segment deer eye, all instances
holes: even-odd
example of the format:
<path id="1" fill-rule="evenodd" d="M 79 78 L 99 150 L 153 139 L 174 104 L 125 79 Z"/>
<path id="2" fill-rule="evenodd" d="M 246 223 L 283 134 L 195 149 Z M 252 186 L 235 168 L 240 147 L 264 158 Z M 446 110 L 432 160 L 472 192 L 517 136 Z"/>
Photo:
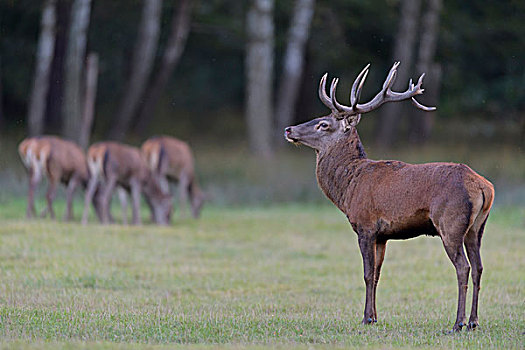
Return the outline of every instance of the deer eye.
<path id="1" fill-rule="evenodd" d="M 325 122 L 321 122 L 318 124 L 319 128 L 323 129 L 327 129 L 329 126 L 329 124 Z"/>

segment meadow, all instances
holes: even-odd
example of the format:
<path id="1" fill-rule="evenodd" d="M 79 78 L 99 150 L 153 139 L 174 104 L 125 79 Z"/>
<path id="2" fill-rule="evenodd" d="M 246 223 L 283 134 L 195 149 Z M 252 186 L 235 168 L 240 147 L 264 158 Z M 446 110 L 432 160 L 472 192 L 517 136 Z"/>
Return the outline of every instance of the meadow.
<path id="1" fill-rule="evenodd" d="M 21 197 L 0 201 L 0 346 L 8 348 L 71 348 L 84 347 L 113 348 L 172 347 L 181 344 L 207 348 L 272 346 L 277 348 L 344 347 L 402 348 L 409 347 L 440 348 L 523 348 L 525 343 L 525 254 L 525 208 L 499 206 L 493 210 L 483 238 L 482 255 L 484 266 L 480 304 L 480 327 L 476 331 L 449 334 L 455 318 L 457 291 L 455 272 L 438 238 L 422 237 L 406 241 L 389 241 L 377 298 L 379 323 L 371 326 L 360 325 L 365 296 L 361 259 L 355 236 L 344 216 L 328 203 L 233 206 L 207 205 L 200 220 L 176 219 L 170 227 L 108 225 L 67 223 L 24 219 L 25 200 Z M 58 200 L 57 210 L 62 214 L 64 203 Z M 470 308 L 471 287 L 468 295 L 467 314 Z"/>

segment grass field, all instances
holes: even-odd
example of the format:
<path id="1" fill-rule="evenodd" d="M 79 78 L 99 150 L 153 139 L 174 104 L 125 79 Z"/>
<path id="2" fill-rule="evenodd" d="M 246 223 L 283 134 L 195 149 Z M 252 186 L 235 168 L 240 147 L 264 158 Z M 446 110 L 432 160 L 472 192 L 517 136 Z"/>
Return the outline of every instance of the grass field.
<path id="1" fill-rule="evenodd" d="M 525 209 L 495 208 L 485 231 L 482 248 L 484 267 L 480 305 L 480 327 L 477 331 L 447 334 L 454 323 L 457 293 L 455 272 L 438 238 L 421 238 L 400 242 L 389 242 L 377 298 L 379 322 L 372 326 L 360 325 L 365 295 L 361 259 L 354 234 L 343 215 L 330 205 L 286 205 L 246 208 L 206 207 L 201 220 L 178 220 L 170 227 L 143 226 L 139 227 L 81 225 L 42 220 L 24 221 L 24 199 L 0 202 L 0 339 L 4 348 L 97 346 L 103 348 L 185 344 L 240 347 L 269 345 L 282 348 L 320 346 L 395 348 L 402 347 L 459 348 L 525 348 Z M 62 212 L 63 203 L 59 203 L 57 211 Z"/>

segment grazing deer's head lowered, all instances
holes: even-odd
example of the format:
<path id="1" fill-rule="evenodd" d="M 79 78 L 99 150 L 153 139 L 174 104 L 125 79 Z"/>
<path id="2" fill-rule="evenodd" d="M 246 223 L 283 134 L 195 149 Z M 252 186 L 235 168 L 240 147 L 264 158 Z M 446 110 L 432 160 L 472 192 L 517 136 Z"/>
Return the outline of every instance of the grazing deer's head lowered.
<path id="1" fill-rule="evenodd" d="M 368 64 L 358 75 L 351 89 L 349 106 L 340 104 L 335 96 L 338 79 L 332 79 L 329 96 L 326 92 L 326 74 L 322 77 L 319 88 L 319 98 L 331 110 L 330 114 L 299 125 L 285 128 L 285 138 L 290 142 L 303 144 L 316 150 L 317 160 L 316 174 L 319 185 L 328 198 L 345 214 L 357 235 L 363 261 L 366 299 L 363 323 L 368 324 L 377 321 L 375 302 L 376 289 L 386 249 L 386 242 L 390 239 L 406 239 L 422 235 L 439 236 L 449 257 L 456 269 L 459 293 L 456 322 L 453 329 L 458 332 L 465 324 L 465 305 L 468 276 L 471 266 L 474 291 L 468 328 L 473 330 L 478 324 L 477 308 L 482 266 L 480 252 L 481 237 L 494 199 L 494 190 L 491 183 L 463 164 L 443 163 L 409 164 L 398 161 L 376 161 L 368 159 L 356 129 L 362 115 L 376 109 L 385 103 L 410 99 L 416 107 L 425 111 L 433 111 L 435 107 L 427 107 L 416 101 L 414 97 L 423 93 L 422 84 L 424 73 L 415 85 L 411 80 L 405 93 L 390 90 L 397 75 L 398 62 L 393 65 L 379 93 L 367 103 L 360 104 L 359 99 L 364 82 L 368 74 Z M 463 247 L 466 248 L 470 265 L 466 258 Z"/>

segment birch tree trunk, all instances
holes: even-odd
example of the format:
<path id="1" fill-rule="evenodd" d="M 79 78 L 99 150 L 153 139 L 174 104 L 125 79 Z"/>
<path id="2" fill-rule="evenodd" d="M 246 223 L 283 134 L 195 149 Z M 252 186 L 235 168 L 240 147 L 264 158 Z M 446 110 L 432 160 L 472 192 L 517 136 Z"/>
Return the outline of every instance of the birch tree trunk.
<path id="1" fill-rule="evenodd" d="M 145 98 L 138 117 L 135 129 L 138 132 L 144 133 L 149 122 L 152 116 L 155 112 L 156 106 L 160 96 L 179 61 L 185 47 L 191 24 L 191 11 L 193 4 L 193 0 L 181 0 L 179 4 L 177 15 L 174 15 L 171 24 L 171 29 L 166 48 L 162 60 L 161 65 L 153 80 L 153 82 L 149 88 L 145 93 Z"/>
<path id="2" fill-rule="evenodd" d="M 283 71 L 280 82 L 277 98 L 276 117 L 277 115 L 277 140 L 284 144 L 283 132 L 284 128 L 292 123 L 297 102 L 298 93 L 300 89 L 301 77 L 303 71 L 304 61 L 304 53 L 309 34 L 310 26 L 314 12 L 315 4 L 315 0 L 296 0 L 292 19 L 290 25 L 288 36 L 288 42 L 284 58 Z"/>
<path id="3" fill-rule="evenodd" d="M 272 154 L 272 120 L 273 112 L 272 99 L 273 93 L 272 89 L 274 56 L 274 31 L 273 16 L 274 0 L 252 0 L 246 18 L 247 41 L 245 66 L 246 72 L 246 115 L 249 143 L 253 153 L 269 158 Z"/>
<path id="4" fill-rule="evenodd" d="M 78 141 L 80 134 L 83 101 L 82 96 L 83 76 L 83 72 L 87 42 L 87 32 L 89 24 L 91 8 L 91 0 L 74 0 L 71 10 L 71 17 L 66 56 L 64 98 L 63 111 L 62 115 L 63 119 L 63 135 L 67 138 L 74 141 Z"/>
<path id="5" fill-rule="evenodd" d="M 29 135 L 33 136 L 42 134 L 43 130 L 46 105 L 46 99 L 49 86 L 49 79 L 53 57 L 55 41 L 56 21 L 56 0 L 47 0 L 44 4 L 41 22 L 41 27 L 36 56 L 36 66 L 31 95 L 29 102 L 27 121 Z"/>
<path id="6" fill-rule="evenodd" d="M 3 94 L 2 75 L 2 66 L 1 55 L 0 57 L 0 133 L 1 133 L 4 127 L 5 121 L 3 106 Z"/>
<path id="7" fill-rule="evenodd" d="M 442 5 L 442 0 L 427 0 L 427 8 L 422 18 L 421 29 L 421 34 L 416 69 L 419 74 L 426 73 L 425 88 L 425 93 L 420 99 L 423 104 L 433 106 L 437 104 L 439 96 L 439 91 L 441 76 L 441 66 L 433 61 L 434 60 L 439 32 L 439 18 Z M 409 114 L 410 119 L 409 128 L 409 141 L 415 143 L 422 144 L 429 138 L 435 117 L 435 113 L 430 113 L 414 109 Z"/>
<path id="8" fill-rule="evenodd" d="M 110 131 L 109 136 L 111 139 L 122 140 L 129 129 L 133 118 L 137 112 L 149 78 L 153 65 L 160 32 L 160 21 L 162 6 L 162 0 L 144 0 L 142 15 L 139 27 L 137 40 L 135 44 L 131 65 L 131 74 L 129 79 L 114 123 Z"/>
<path id="9" fill-rule="evenodd" d="M 420 12 L 420 0 L 402 0 L 401 4 L 399 26 L 398 32 L 395 39 L 395 43 L 393 61 L 401 61 L 398 71 L 397 77 L 392 90 L 406 90 L 412 69 L 413 65 L 413 60 L 414 46 L 418 30 L 418 19 Z M 377 135 L 377 144 L 382 147 L 388 147 L 395 141 L 399 130 L 399 125 L 402 121 L 401 115 L 403 104 L 399 103 L 389 103 L 382 107 L 379 117 L 379 121 Z"/>
<path id="10" fill-rule="evenodd" d="M 82 117 L 82 124 L 80 129 L 79 142 L 80 147 L 84 149 L 88 146 L 94 118 L 98 75 L 98 63 L 99 61 L 98 54 L 92 52 L 88 55 L 86 65 L 85 93 Z"/>
<path id="11" fill-rule="evenodd" d="M 49 90 L 47 94 L 47 104 L 45 112 L 44 127 L 44 133 L 52 131 L 54 133 L 60 133 L 62 129 L 62 112 L 64 96 L 65 74 L 65 63 L 68 40 L 69 27 L 70 23 L 71 5 L 71 0 L 58 0 L 56 4 L 57 19 L 56 24 L 55 45 L 49 81 Z"/>

